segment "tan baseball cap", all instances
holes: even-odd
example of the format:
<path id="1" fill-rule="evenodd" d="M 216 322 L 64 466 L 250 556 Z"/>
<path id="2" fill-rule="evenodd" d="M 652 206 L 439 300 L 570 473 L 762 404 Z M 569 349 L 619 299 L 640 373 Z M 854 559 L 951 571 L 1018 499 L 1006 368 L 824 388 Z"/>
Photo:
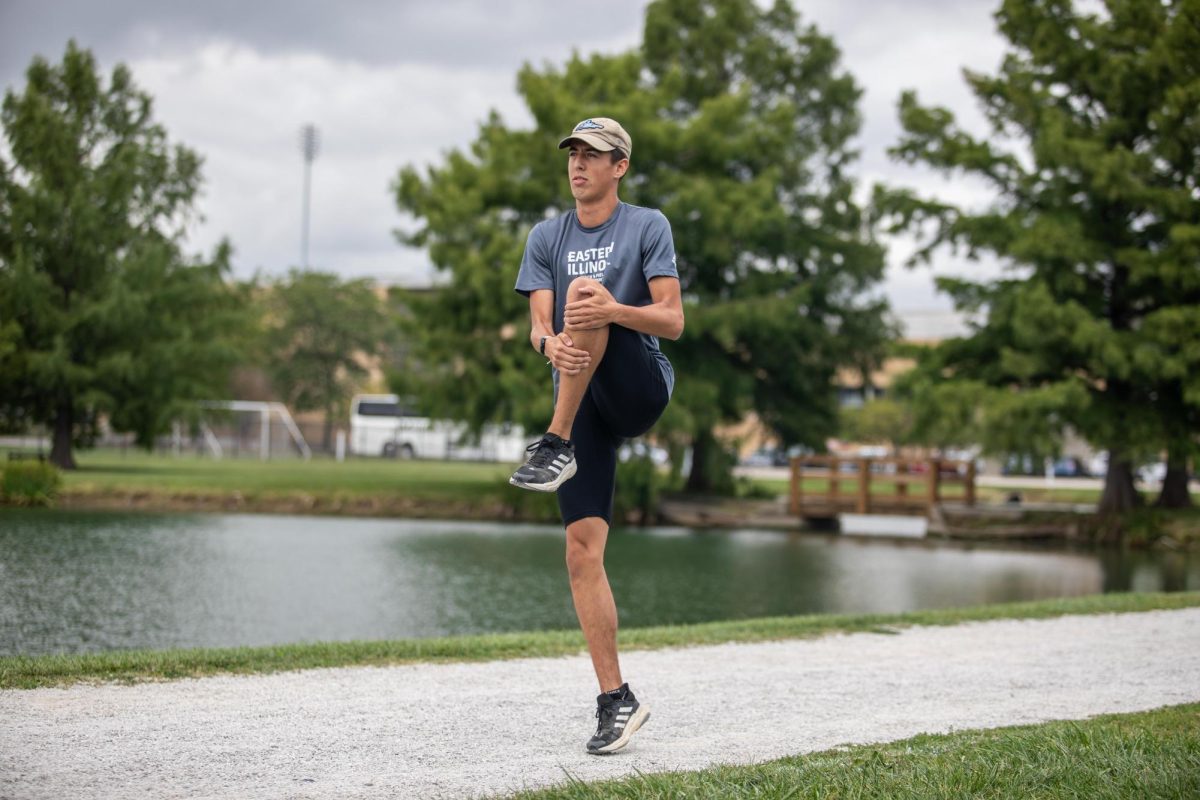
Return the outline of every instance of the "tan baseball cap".
<path id="1" fill-rule="evenodd" d="M 558 149 L 567 148 L 572 140 L 578 140 L 591 146 L 597 150 L 605 152 L 620 148 L 627 156 L 631 156 L 632 144 L 630 136 L 620 124 L 611 118 L 588 118 L 577 124 L 570 135 L 559 142 Z"/>

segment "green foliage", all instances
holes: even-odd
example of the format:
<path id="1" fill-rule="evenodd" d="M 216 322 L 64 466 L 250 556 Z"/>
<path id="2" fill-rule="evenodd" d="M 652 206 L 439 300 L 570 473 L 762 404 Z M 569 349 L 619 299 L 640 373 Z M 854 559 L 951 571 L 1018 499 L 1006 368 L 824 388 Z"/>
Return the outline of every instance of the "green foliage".
<path id="1" fill-rule="evenodd" d="M 866 443 L 890 443 L 897 446 L 907 443 L 912 436 L 913 422 L 911 408 L 905 404 L 890 398 L 881 398 L 866 402 L 863 406 L 856 408 L 844 408 L 839 411 L 839 438 L 848 441 Z"/>
<path id="2" fill-rule="evenodd" d="M 55 466 L 46 462 L 34 460 L 9 461 L 0 472 L 0 500 L 17 505 L 50 505 L 56 495 L 61 484 L 61 475 Z"/>
<path id="3" fill-rule="evenodd" d="M 277 280 L 267 289 L 264 343 L 269 360 L 266 367 L 275 387 L 292 407 L 301 410 L 324 410 L 326 417 L 324 447 L 329 450 L 334 420 L 347 418 L 349 399 L 369 372 L 362 360 L 378 355 L 391 338 L 392 328 L 382 302 L 367 279 L 343 281 L 333 274 L 292 270 L 286 279 Z"/>
<path id="4" fill-rule="evenodd" d="M 1100 509 L 1122 511 L 1134 502 L 1130 465 L 1164 447 L 1173 454 L 1194 452 L 1200 427 L 1200 83 L 1200 4 L 1194 1 L 1115 0 L 1088 14 L 1063 0 L 1005 0 L 995 18 L 1010 47 L 997 74 L 964 73 L 992 128 L 989 138 L 976 138 L 958 128 L 950 111 L 922 106 L 912 91 L 901 96 L 900 115 L 905 134 L 891 153 L 902 161 L 976 176 L 989 183 L 997 198 L 987 209 L 965 210 L 906 191 L 877 188 L 875 202 L 894 230 L 907 229 L 924 237 L 913 261 L 926 261 L 939 246 L 965 250 L 968 256 L 991 252 L 1008 265 L 1010 276 L 986 283 L 944 279 L 940 285 L 977 320 L 971 336 L 945 345 L 943 379 L 1023 390 L 998 396 L 995 415 L 1016 421 L 1032 436 L 1054 438 L 1068 424 L 1110 455 L 1110 476 Z"/>
<path id="5" fill-rule="evenodd" d="M 509 419 L 539 429 L 550 416 L 552 402 L 545 365 L 525 344 L 529 303 L 512 290 L 528 231 L 536 222 L 574 207 L 557 141 L 582 117 L 617 117 L 634 137 L 631 171 L 621 185 L 622 200 L 663 210 L 673 227 L 688 322 L 682 340 L 662 344 L 679 376 L 671 411 L 657 429 L 672 445 L 703 440 L 721 421 L 738 420 L 752 410 L 786 442 L 821 447 L 837 425 L 833 375 L 839 365 L 872 363 L 890 332 L 883 320 L 883 303 L 863 297 L 883 275 L 883 252 L 868 232 L 845 170 L 856 156 L 849 143 L 859 128 L 857 85 L 840 67 L 838 49 L 784 1 L 765 9 L 750 0 L 658 0 L 647 7 L 642 46 L 623 54 L 575 56 L 561 66 L 523 67 L 517 86 L 535 123 L 531 130 L 511 130 L 495 113 L 485 120 L 468 152 L 455 151 L 430 169 L 404 168 L 395 183 L 397 205 L 416 220 L 401 240 L 426 249 L 447 280 L 438 293 L 408 297 L 416 359 L 423 367 L 429 409 L 478 424 Z M 697 457 L 690 486 L 708 488 L 720 479 L 700 473 L 717 462 Z"/>
<path id="6" fill-rule="evenodd" d="M 1200 544 L 1200 509 L 1193 508 L 1179 509 L 1165 509 L 1153 507 L 1144 507 L 1119 517 L 1106 516 L 1094 518 L 1091 525 L 1085 528 L 1085 533 L 1095 542 L 1110 542 L 1118 539 L 1129 548 L 1153 548 L 1180 551 L 1196 550 Z"/>
<path id="7" fill-rule="evenodd" d="M 664 480 L 652 459 L 647 455 L 639 455 L 618 463 L 613 509 L 613 524 L 619 526 L 632 518 L 643 526 L 655 522 L 660 494 Z"/>
<path id="8" fill-rule="evenodd" d="M 1080 382 L 1049 383 L 1019 389 L 1001 380 L 996 386 L 979 377 L 959 377 L 955 366 L 970 358 L 963 355 L 963 349 L 974 345 L 976 341 L 951 339 L 935 348 L 927 348 L 921 353 L 914 369 L 898 378 L 892 396 L 911 422 L 906 441 L 942 450 L 978 445 L 985 454 L 1001 457 L 1016 454 L 1028 456 L 1036 462 L 1059 455 L 1063 444 L 1063 433 L 1069 421 L 1091 398 Z"/>
<path id="9" fill-rule="evenodd" d="M 222 244 L 210 260 L 186 260 L 177 247 L 200 184 L 200 157 L 182 146 L 169 146 L 165 131 L 153 121 L 151 99 L 134 86 L 128 69 L 117 65 L 105 86 L 91 54 L 71 42 L 59 66 L 37 57 L 29 68 L 24 92 L 6 91 L 0 117 L 11 161 L 0 156 L 0 421 L 10 429 L 43 422 L 54 429 L 53 462 L 73 468 L 72 444 L 88 440 L 103 413 L 117 430 L 133 431 L 144 447 L 199 399 L 219 396 L 237 354 L 231 335 L 240 322 L 240 297 L 222 281 L 228 267 L 229 247 Z"/>

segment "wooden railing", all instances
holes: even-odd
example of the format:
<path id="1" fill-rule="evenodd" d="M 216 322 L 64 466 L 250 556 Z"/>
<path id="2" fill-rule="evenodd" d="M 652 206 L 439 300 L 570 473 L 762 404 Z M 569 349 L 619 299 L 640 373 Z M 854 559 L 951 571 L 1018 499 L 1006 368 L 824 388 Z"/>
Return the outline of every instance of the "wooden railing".
<path id="1" fill-rule="evenodd" d="M 790 510 L 793 515 L 812 518 L 831 517 L 843 512 L 866 513 L 929 513 L 934 506 L 947 501 L 975 505 L 975 462 L 933 459 L 879 458 L 848 458 L 814 455 L 791 458 Z M 944 492 L 945 486 L 962 484 L 962 491 L 949 496 Z"/>

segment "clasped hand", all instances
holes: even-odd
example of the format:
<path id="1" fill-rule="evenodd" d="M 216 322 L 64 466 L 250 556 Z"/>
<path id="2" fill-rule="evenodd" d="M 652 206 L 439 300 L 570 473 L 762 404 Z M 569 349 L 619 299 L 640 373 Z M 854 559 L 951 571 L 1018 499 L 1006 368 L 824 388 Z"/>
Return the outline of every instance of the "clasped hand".
<path id="1" fill-rule="evenodd" d="M 564 312 L 564 324 L 576 331 L 601 328 L 613 322 L 619 305 L 608 290 L 597 282 L 579 288 L 580 298 L 565 305 Z M 568 330 L 546 341 L 546 354 L 551 364 L 563 374 L 574 375 L 581 373 L 590 365 L 590 354 L 585 350 L 576 348 Z"/>
<path id="2" fill-rule="evenodd" d="M 567 303 L 564 309 L 564 322 L 566 326 L 577 329 L 593 329 L 603 327 L 613 322 L 619 305 L 607 288 L 596 282 L 590 282 L 578 289 L 580 299 Z"/>
<path id="3" fill-rule="evenodd" d="M 590 363 L 590 354 L 585 350 L 575 348 L 573 341 L 566 331 L 546 340 L 546 354 L 550 363 L 563 374 L 574 375 L 581 373 Z"/>

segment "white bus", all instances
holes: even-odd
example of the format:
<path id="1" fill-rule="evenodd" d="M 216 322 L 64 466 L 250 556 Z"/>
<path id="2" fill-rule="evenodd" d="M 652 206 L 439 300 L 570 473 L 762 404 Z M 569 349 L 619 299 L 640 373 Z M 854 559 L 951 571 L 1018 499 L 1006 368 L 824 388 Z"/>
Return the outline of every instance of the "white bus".
<path id="1" fill-rule="evenodd" d="M 411 459 L 496 461 L 520 463 L 526 457 L 525 448 L 529 444 L 521 427 L 513 425 L 485 425 L 477 441 L 468 441 L 466 424 L 434 420 L 416 415 L 395 394 L 363 394 L 352 397 L 350 420 L 350 452 L 355 455 Z"/>

